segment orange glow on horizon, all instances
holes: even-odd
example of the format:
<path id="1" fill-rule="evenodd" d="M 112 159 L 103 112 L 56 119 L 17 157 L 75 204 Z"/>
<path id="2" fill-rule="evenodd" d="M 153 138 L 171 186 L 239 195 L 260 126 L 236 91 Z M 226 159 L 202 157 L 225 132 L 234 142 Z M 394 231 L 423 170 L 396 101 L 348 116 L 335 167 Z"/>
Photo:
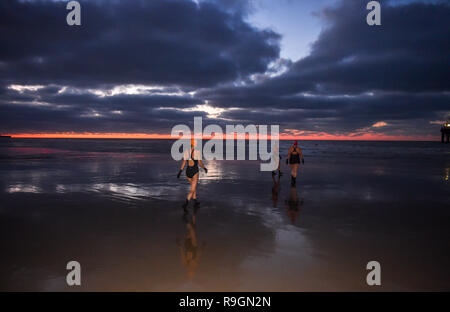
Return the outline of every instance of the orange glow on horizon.
<path id="1" fill-rule="evenodd" d="M 65 132 L 63 133 L 30 133 L 8 134 L 13 138 L 68 138 L 91 139 L 146 139 L 171 139 L 171 135 L 159 134 L 133 133 L 90 133 L 84 132 L 80 133 L 70 132 Z"/>
<path id="2" fill-rule="evenodd" d="M 47 138 L 90 139 L 177 139 L 182 136 L 173 137 L 169 134 L 161 134 L 155 133 L 151 134 L 143 133 L 90 133 L 84 132 L 80 133 L 70 132 L 66 132 L 62 133 L 27 133 L 5 134 L 10 136 L 13 138 Z M 335 135 L 326 133 L 322 133 L 298 135 L 283 133 L 281 133 L 279 139 L 282 140 L 349 140 L 354 141 L 358 140 L 379 141 L 433 141 L 438 140 L 433 136 L 423 136 L 419 137 L 403 136 L 392 136 L 383 134 L 369 133 L 362 134 L 358 133 L 351 133 L 347 135 Z M 227 139 L 235 137 L 236 136 L 217 135 L 214 137 L 218 139 L 222 138 Z M 203 137 L 203 139 L 208 140 L 213 137 Z M 248 133 L 244 138 L 249 139 Z M 270 140 L 270 135 L 266 137 Z"/>

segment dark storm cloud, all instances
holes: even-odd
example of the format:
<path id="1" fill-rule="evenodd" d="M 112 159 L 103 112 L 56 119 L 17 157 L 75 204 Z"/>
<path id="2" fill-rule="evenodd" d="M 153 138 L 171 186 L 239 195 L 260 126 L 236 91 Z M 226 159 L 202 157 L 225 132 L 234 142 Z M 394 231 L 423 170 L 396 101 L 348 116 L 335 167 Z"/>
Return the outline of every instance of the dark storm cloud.
<path id="1" fill-rule="evenodd" d="M 228 111 L 223 114 L 224 118 L 234 119 L 244 123 L 250 123 L 263 124 L 270 123 L 283 125 L 287 128 L 297 128 L 308 131 L 322 131 L 335 134 L 339 133 L 350 132 L 370 126 L 379 121 L 384 121 L 389 123 L 401 120 L 406 123 L 410 122 L 412 128 L 416 128 L 418 119 L 422 127 L 428 128 L 430 120 L 436 117 L 436 112 L 445 112 L 449 110 L 448 97 L 440 95 L 427 94 L 401 95 L 392 94 L 379 96 L 358 96 L 351 98 L 345 97 L 337 98 L 303 98 L 297 97 L 296 101 L 292 98 L 288 99 L 289 104 L 286 109 L 280 109 L 252 108 Z"/>
<path id="2" fill-rule="evenodd" d="M 244 123 L 261 124 L 280 124 L 281 128 L 342 134 L 370 128 L 373 132 L 422 135 L 438 133 L 431 121 L 444 119 L 450 111 L 450 29 L 447 24 L 450 19 L 450 5 L 446 3 L 413 3 L 392 6 L 382 1 L 382 26 L 366 25 L 366 1 L 346 0 L 317 13 L 326 26 L 312 46 L 310 55 L 296 62 L 279 59 L 279 35 L 273 32 L 257 30 L 244 21 L 251 12 L 251 1 L 204 0 L 199 3 L 179 0 L 82 2 L 82 27 L 70 27 L 65 24 L 66 2 L 32 1 L 22 2 L 9 0 L 0 2 L 0 33 L 3 39 L 0 54 L 0 133 L 67 131 L 120 132 L 169 132 L 172 126 L 179 123 L 192 124 L 193 116 L 206 115 L 197 111 L 185 111 L 208 100 L 209 105 L 222 108 L 240 108 L 223 112 L 219 117 Z M 161 94 L 152 91 L 141 95 L 120 94 L 102 97 L 89 93 L 87 89 L 107 90 L 119 84 L 142 84 L 159 85 Z M 9 84 L 37 84 L 45 87 L 35 91 L 19 91 L 8 88 Z M 224 119 L 207 118 L 204 123 L 225 123 Z M 381 120 L 387 123 L 378 129 L 371 126 Z M 276 77 L 277 70 L 288 69 Z M 192 96 L 185 92 L 196 91 Z"/>
<path id="3" fill-rule="evenodd" d="M 327 26 L 313 45 L 311 54 L 295 63 L 287 73 L 250 88 L 251 93 L 258 93 L 264 96 L 283 96 L 301 92 L 334 93 L 352 93 L 372 91 L 403 91 L 407 92 L 450 91 L 450 28 L 447 24 L 450 19 L 450 6 L 444 3 L 435 5 L 419 3 L 402 6 L 382 6 L 382 25 L 369 27 L 366 23 L 365 1 L 342 1 L 342 6 L 332 9 L 325 9 L 320 16 L 327 21 Z M 224 89 L 222 93 L 243 94 L 247 90 Z"/>
<path id="4" fill-rule="evenodd" d="M 118 132 L 143 130 L 168 132 L 171 124 L 186 121 L 194 115 L 206 115 L 199 113 L 158 109 L 164 107 L 187 108 L 202 104 L 203 100 L 187 96 L 170 95 L 178 91 L 191 91 L 201 87 L 209 87 L 246 78 L 251 74 L 265 72 L 269 63 L 277 58 L 279 53 L 278 41 L 279 35 L 270 31 L 260 31 L 246 23 L 242 17 L 248 6 L 243 2 L 205 1 L 197 5 L 193 2 L 180 0 L 127 1 L 81 1 L 82 13 L 82 25 L 71 27 L 66 24 L 66 2 L 5 0 L 0 3 L 0 33 L 2 40 L 0 55 L 0 101 L 2 114 L 1 132 L 77 131 L 101 130 Z M 70 92 L 74 89 L 109 89 L 118 84 L 146 84 L 163 86 L 162 90 L 169 95 L 147 94 L 99 97 L 91 93 Z M 7 87 L 12 84 L 27 85 L 43 85 L 44 88 L 34 91 L 24 90 L 20 92 Z M 95 113 L 100 114 L 99 118 L 86 117 Z M 66 92 L 59 93 L 64 85 Z M 122 111 L 114 115 L 111 111 Z"/>
<path id="5" fill-rule="evenodd" d="M 279 123 L 285 126 L 304 130 L 314 128 L 332 132 L 349 131 L 369 126 L 374 122 L 381 120 L 396 122 L 403 121 L 402 126 L 406 133 L 420 125 L 423 130 L 422 134 L 433 134 L 436 130 L 429 126 L 429 120 L 443 120 L 450 111 L 449 94 L 450 86 L 450 29 L 447 24 L 450 19 L 450 6 L 445 3 L 432 4 L 412 3 L 407 5 L 393 6 L 382 3 L 382 26 L 367 26 L 365 1 L 343 1 L 339 6 L 326 9 L 318 15 L 326 22 L 326 26 L 312 47 L 311 54 L 293 64 L 286 73 L 260 83 L 239 88 L 227 87 L 204 91 L 199 94 L 218 106 L 247 108 L 246 110 L 226 112 L 225 117 Z"/>
<path id="6" fill-rule="evenodd" d="M 73 85 L 88 85 L 92 87 L 99 84 L 139 83 L 203 87 L 231 81 L 250 74 L 265 71 L 268 63 L 278 57 L 279 51 L 277 43 L 279 36 L 273 32 L 257 30 L 245 22 L 240 16 L 224 10 L 214 1 L 202 2 L 197 6 L 194 2 L 181 0 L 123 1 L 80 1 L 82 9 L 82 25 L 70 27 L 66 23 L 66 2 L 38 1 L 21 1 L 7 0 L 0 3 L 0 32 L 3 47 L 0 51 L 0 60 L 2 64 L 1 79 L 13 83 L 55 83 Z"/>
<path id="7" fill-rule="evenodd" d="M 0 118 L 0 132 L 6 133 L 10 128 L 18 132 L 38 132 L 59 132 L 63 131 L 102 132 L 158 132 L 162 129 L 170 129 L 172 124 L 187 123 L 193 120 L 194 116 L 205 116 L 205 113 L 176 110 L 163 108 L 187 108 L 200 104 L 199 100 L 189 96 L 143 95 L 122 94 L 118 95 L 101 97 L 91 93 L 78 94 L 64 93 L 57 93 L 62 89 L 51 85 L 35 91 L 24 90 L 21 93 L 11 89 L 6 89 L 0 99 L 0 107 L 2 111 Z"/>
<path id="8" fill-rule="evenodd" d="M 67 105 L 82 106 L 99 109 L 112 110 L 143 110 L 162 107 L 173 107 L 184 108 L 194 106 L 200 104 L 199 100 L 188 96 L 184 96 L 146 95 L 120 95 L 100 97 L 93 94 L 58 94 L 53 96 L 41 97 L 43 101 L 58 105 Z"/>
<path id="9" fill-rule="evenodd" d="M 191 112 L 175 110 L 165 110 L 156 108 L 139 111 L 128 110 L 120 114 L 112 112 L 88 108 L 82 108 L 75 106 L 56 108 L 52 106 L 29 106 L 13 104 L 1 104 L 3 110 L 0 119 L 1 129 L 13 129 L 19 133 L 52 132 L 70 131 L 81 132 L 107 132 L 152 133 L 159 132 L 163 129 L 169 129 L 173 126 L 180 123 L 188 124 L 192 122 L 194 116 L 201 116 L 205 117 L 205 113 L 199 112 Z M 64 125 L 69 125 L 69 127 L 64 127 Z"/>
<path id="10" fill-rule="evenodd" d="M 80 93 L 60 92 L 62 88 L 54 86 L 49 86 L 34 91 L 26 90 L 19 92 L 10 88 L 5 89 L 0 101 L 4 103 L 11 103 L 15 101 L 25 102 L 21 104 L 27 104 L 26 102 L 31 105 L 33 101 L 38 101 L 56 106 L 60 105 L 69 106 L 79 106 L 79 108 L 95 108 L 107 110 L 142 110 L 163 107 L 175 107 L 182 108 L 194 106 L 201 103 L 199 100 L 188 95 L 182 96 L 178 95 L 144 94 L 117 94 L 113 96 L 99 96 L 91 92 Z M 163 88 L 158 91 L 171 92 L 171 88 Z"/>
<path id="11" fill-rule="evenodd" d="M 344 1 L 342 6 L 337 9 L 327 9 L 323 11 L 323 16 L 329 24 L 328 28 L 322 32 L 317 41 L 313 44 L 311 55 L 295 64 L 287 74 L 279 79 L 274 87 L 278 84 L 286 86 L 285 92 L 311 91 L 328 92 L 361 92 L 371 90 L 384 90 L 416 92 L 450 90 L 450 41 L 445 39 L 450 37 L 450 28 L 447 24 L 450 17 L 450 7 L 444 3 L 436 5 L 416 3 L 405 6 L 382 6 L 382 26 L 367 26 L 365 18 L 365 1 Z"/>

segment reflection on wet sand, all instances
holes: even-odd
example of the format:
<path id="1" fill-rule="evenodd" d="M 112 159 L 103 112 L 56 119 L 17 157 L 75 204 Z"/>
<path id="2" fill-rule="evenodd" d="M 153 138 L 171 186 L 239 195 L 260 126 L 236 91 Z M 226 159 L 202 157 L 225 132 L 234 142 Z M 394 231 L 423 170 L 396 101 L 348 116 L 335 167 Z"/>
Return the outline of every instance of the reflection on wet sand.
<path id="1" fill-rule="evenodd" d="M 183 222 L 186 226 L 184 239 L 181 243 L 179 238 L 177 238 L 177 244 L 179 248 L 182 263 L 186 270 L 188 277 L 191 278 L 195 275 L 203 249 L 205 245 L 204 241 L 199 247 L 199 243 L 197 235 L 197 231 L 196 214 L 199 209 L 199 205 L 195 205 L 194 207 L 183 207 Z"/>
<path id="2" fill-rule="evenodd" d="M 300 210 L 303 204 L 304 200 L 303 198 L 299 199 L 296 187 L 291 185 L 289 193 L 289 198 L 285 201 L 287 208 L 287 215 L 288 215 L 290 219 L 292 224 L 295 224 L 296 219 L 298 216 L 300 212 Z"/>
<path id="3" fill-rule="evenodd" d="M 296 219 L 300 212 L 301 207 L 303 206 L 304 200 L 303 198 L 299 199 L 296 185 L 291 185 L 289 189 L 289 194 L 288 199 L 285 200 L 287 214 L 292 224 L 295 224 Z M 277 174 L 272 174 L 272 203 L 274 208 L 277 208 L 281 182 L 281 175 Z"/>
<path id="4" fill-rule="evenodd" d="M 276 208 L 278 203 L 278 197 L 280 189 L 280 175 L 272 174 L 272 179 L 273 183 L 272 190 L 272 197 L 273 207 Z"/>

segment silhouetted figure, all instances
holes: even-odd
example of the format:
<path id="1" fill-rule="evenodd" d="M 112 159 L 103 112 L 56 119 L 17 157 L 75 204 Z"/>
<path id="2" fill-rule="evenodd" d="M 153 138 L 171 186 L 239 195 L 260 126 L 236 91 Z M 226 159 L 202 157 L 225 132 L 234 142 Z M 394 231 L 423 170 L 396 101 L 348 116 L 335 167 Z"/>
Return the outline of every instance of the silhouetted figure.
<path id="1" fill-rule="evenodd" d="M 448 121 L 443 125 L 442 124 L 441 131 L 441 142 L 444 143 L 449 143 L 450 141 L 450 125 Z"/>
<path id="2" fill-rule="evenodd" d="M 287 158 L 286 160 L 286 164 L 289 164 L 291 168 L 291 186 L 295 186 L 296 185 L 296 181 L 298 169 L 301 161 L 304 165 L 304 159 L 303 155 L 302 150 L 299 146 L 298 148 L 298 142 L 294 141 L 288 152 Z"/>

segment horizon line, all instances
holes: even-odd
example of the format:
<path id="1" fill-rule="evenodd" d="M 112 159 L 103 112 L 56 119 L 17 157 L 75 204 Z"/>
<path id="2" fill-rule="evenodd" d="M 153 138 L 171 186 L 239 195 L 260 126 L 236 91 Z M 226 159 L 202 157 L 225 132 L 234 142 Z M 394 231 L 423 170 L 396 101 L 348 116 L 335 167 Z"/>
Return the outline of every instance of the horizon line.
<path id="1" fill-rule="evenodd" d="M 182 138 L 182 136 L 172 136 L 169 134 L 164 134 L 132 133 L 93 133 L 85 132 L 81 133 L 69 132 L 57 132 L 53 133 L 23 133 L 1 134 L 4 136 L 11 136 L 11 138 L 27 138 L 31 139 L 35 138 L 50 139 L 159 139 L 176 140 Z M 324 133 L 318 133 L 320 134 L 304 135 L 280 134 L 279 140 L 283 141 L 288 140 L 299 140 L 322 141 L 440 141 L 437 136 L 422 136 L 418 137 L 404 136 L 393 136 L 382 134 L 369 133 L 363 134 L 335 135 Z M 203 136 L 202 139 L 207 140 L 214 139 L 212 138 L 221 139 L 218 135 L 216 136 Z M 222 139 L 226 140 L 231 139 L 237 139 L 236 134 L 231 137 L 226 137 L 226 135 L 222 135 Z M 254 137 L 250 138 L 247 133 L 244 140 L 259 139 Z M 265 138 L 270 140 L 270 134 Z"/>

